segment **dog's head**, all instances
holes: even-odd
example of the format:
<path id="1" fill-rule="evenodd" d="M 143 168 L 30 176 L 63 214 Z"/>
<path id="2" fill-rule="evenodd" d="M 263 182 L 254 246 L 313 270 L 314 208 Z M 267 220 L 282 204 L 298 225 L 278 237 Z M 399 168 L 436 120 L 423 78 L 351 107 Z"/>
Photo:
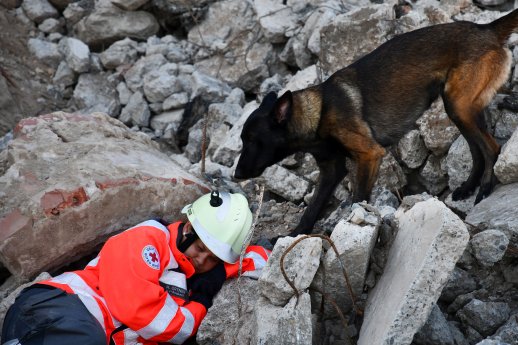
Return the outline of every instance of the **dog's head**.
<path id="1" fill-rule="evenodd" d="M 244 124 L 241 136 L 243 147 L 242 152 L 237 165 L 234 176 L 239 179 L 253 178 L 261 175 L 266 168 L 281 160 L 292 153 L 289 148 L 287 135 L 288 130 L 287 125 L 292 113 L 292 93 L 288 91 L 278 98 L 276 92 L 270 92 L 263 100 L 260 105 L 249 117 Z"/>

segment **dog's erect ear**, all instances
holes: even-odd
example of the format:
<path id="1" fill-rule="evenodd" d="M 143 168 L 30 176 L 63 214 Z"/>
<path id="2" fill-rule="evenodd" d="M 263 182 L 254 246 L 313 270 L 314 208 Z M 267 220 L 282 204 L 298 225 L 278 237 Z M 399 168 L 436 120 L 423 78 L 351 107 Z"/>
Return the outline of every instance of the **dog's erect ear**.
<path id="1" fill-rule="evenodd" d="M 272 108 L 274 104 L 277 99 L 277 93 L 273 91 L 270 91 L 263 99 L 261 103 L 261 107 L 264 106 Z"/>
<path id="2" fill-rule="evenodd" d="M 288 121 L 291 116 L 292 110 L 292 93 L 288 90 L 280 97 L 276 103 L 274 110 L 275 118 L 278 124 L 284 124 Z"/>

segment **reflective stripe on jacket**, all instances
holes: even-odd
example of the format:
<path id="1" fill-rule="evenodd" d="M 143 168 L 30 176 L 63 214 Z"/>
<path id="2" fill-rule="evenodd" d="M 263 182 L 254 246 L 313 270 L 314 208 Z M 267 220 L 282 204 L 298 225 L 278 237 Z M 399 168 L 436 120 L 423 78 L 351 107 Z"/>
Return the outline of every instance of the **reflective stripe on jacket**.
<path id="1" fill-rule="evenodd" d="M 257 279 L 258 279 L 262 272 L 262 269 L 265 267 L 271 251 L 268 250 L 260 246 L 248 246 L 245 252 L 242 262 L 242 275 Z M 239 273 L 239 261 L 234 264 L 230 264 L 226 263 L 224 264 L 226 272 L 227 279 L 237 277 Z"/>
<path id="2" fill-rule="evenodd" d="M 116 345 L 141 344 L 149 345 L 161 342 L 181 344 L 197 330 L 206 313 L 205 306 L 196 302 L 186 302 L 178 291 L 187 290 L 186 279 L 194 273 L 194 268 L 185 255 L 178 250 L 176 244 L 180 222 L 169 225 L 168 229 L 157 221 L 147 221 L 110 238 L 104 245 L 97 258 L 91 261 L 84 270 L 65 273 L 42 283 L 54 286 L 78 295 L 90 312 L 95 316 L 107 334 L 107 344 L 112 340 Z M 177 291 L 175 295 L 170 295 L 167 291 Z"/>

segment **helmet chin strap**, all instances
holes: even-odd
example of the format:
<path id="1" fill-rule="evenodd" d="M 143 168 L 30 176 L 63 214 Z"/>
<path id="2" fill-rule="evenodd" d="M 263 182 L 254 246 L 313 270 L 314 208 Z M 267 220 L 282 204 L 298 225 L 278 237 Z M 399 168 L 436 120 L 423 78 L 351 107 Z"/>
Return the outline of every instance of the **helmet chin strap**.
<path id="1" fill-rule="evenodd" d="M 199 237 L 198 236 L 192 227 L 191 226 L 191 230 L 189 233 L 183 234 L 183 229 L 185 225 L 186 224 L 181 224 L 179 228 L 179 234 L 182 234 L 184 240 L 179 243 L 177 247 L 183 253 L 187 250 L 189 246 L 193 244 Z"/>

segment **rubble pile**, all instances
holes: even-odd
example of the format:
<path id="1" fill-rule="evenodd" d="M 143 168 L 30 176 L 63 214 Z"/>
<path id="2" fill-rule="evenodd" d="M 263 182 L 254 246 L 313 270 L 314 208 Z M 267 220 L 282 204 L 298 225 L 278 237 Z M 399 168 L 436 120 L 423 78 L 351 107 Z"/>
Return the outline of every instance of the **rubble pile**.
<path id="1" fill-rule="evenodd" d="M 4 73 L 0 73 L 0 101 L 13 115 L 0 125 L 0 269 L 5 275 L 0 295 L 5 304 L 12 300 L 12 291 L 43 273 L 61 271 L 66 263 L 93 254 L 109 235 L 148 217 L 161 216 L 173 221 L 184 204 L 212 187 L 247 194 L 254 212 L 259 206 L 257 185 L 266 187 L 253 242 L 288 234 L 297 224 L 314 191 L 319 172 L 312 156 L 298 153 L 267 169 L 259 179 L 238 182 L 231 179 L 241 148 L 240 133 L 244 122 L 268 92 L 300 89 L 317 83 L 397 34 L 434 24 L 463 20 L 486 23 L 502 15 L 509 7 L 506 1 L 461 1 L 287 0 L 137 0 L 21 0 L 4 2 L 5 14 L 27 31 L 26 48 L 43 68 L 35 68 L 35 79 L 47 82 L 47 92 L 61 108 L 42 116 L 32 108 L 16 107 L 15 86 Z M 453 202 L 450 193 L 468 178 L 472 163 L 468 144 L 445 113 L 441 99 L 434 103 L 383 160 L 375 190 L 368 204 L 349 204 L 353 177 L 347 176 L 339 186 L 314 233 L 329 235 L 337 253 L 326 239 L 315 237 L 305 239 L 279 238 L 267 267 L 258 282 L 245 278 L 226 282 L 196 337 L 199 344 L 329 344 L 518 345 L 518 219 L 514 210 L 518 200 L 518 112 L 512 107 L 518 82 L 518 73 L 514 66 L 512 75 L 486 111 L 487 124 L 502 148 L 494 169 L 500 183 L 488 198 L 473 206 L 474 198 Z M 281 273 L 280 258 L 296 240 L 300 240 L 285 257 L 284 268 L 297 290 L 292 288 Z M 518 34 L 509 39 L 515 65 L 518 55 Z M 60 245 L 50 252 L 39 246 L 47 241 Z"/>

